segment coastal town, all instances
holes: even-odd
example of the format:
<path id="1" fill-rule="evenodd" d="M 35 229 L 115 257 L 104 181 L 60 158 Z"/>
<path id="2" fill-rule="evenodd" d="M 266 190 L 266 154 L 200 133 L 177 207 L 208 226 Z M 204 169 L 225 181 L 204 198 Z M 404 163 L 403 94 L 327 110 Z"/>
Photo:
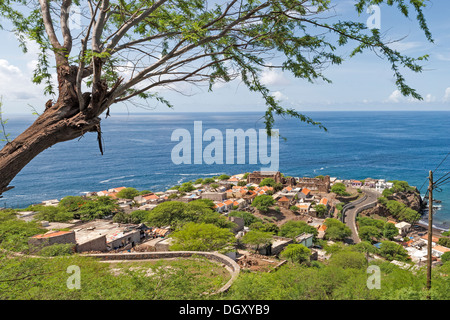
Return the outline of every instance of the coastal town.
<path id="1" fill-rule="evenodd" d="M 150 220 L 141 219 L 132 223 L 129 219 L 118 219 L 118 217 L 130 217 L 136 211 L 145 216 L 169 203 L 191 204 L 201 202 L 232 224 L 231 230 L 236 240 L 233 245 L 222 248 L 221 252 L 236 262 L 241 268 L 257 271 L 267 271 L 286 263 L 282 253 L 290 244 L 301 244 L 308 248 L 308 261 L 326 261 L 331 256 L 322 246 L 338 243 L 347 246 L 363 242 L 372 244 L 375 251 L 369 252 L 370 259 L 385 259 L 402 267 L 423 267 L 427 260 L 427 229 L 416 222 L 426 205 L 415 188 L 398 181 L 389 182 L 383 179 L 343 180 L 328 176 L 306 177 L 288 177 L 279 172 L 256 171 L 231 176 L 225 175 L 191 181 L 162 192 L 143 191 L 133 197 L 123 198 L 127 190 L 138 192 L 135 188 L 122 186 L 88 193 L 82 196 L 87 199 L 106 198 L 112 199 L 117 205 L 111 214 L 94 219 L 72 219 L 65 221 L 40 221 L 42 227 L 49 231 L 30 237 L 28 243 L 31 249 L 60 244 L 72 244 L 74 253 L 169 252 L 174 242 L 171 236 L 176 229 L 175 225 L 152 225 Z M 445 233 L 437 232 L 433 234 L 432 253 L 433 266 L 442 264 L 441 257 L 450 251 Z M 393 243 L 404 248 L 404 255 L 388 256 L 381 253 L 386 243 Z M 39 216 L 39 211 L 29 210 L 17 210 L 17 216 L 22 220 L 31 221 Z M 244 241 L 247 235 L 257 231 L 269 234 L 270 238 L 254 242 Z M 61 199 L 44 200 L 37 208 L 60 206 Z M 343 235 L 335 236 L 335 231 L 339 227 Z M 403 216 L 395 212 L 397 207 L 402 208 Z M 396 189 L 399 185 L 406 186 L 401 190 Z"/>

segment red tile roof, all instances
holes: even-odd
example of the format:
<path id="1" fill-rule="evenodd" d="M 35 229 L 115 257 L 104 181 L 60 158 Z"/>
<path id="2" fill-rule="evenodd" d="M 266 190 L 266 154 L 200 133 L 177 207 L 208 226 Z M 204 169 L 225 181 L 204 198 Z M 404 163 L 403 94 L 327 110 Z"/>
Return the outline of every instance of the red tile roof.
<path id="1" fill-rule="evenodd" d="M 289 202 L 289 199 L 285 196 L 284 196 L 277 201 L 288 202 Z"/>
<path id="2" fill-rule="evenodd" d="M 53 231 L 55 232 L 50 232 L 43 234 L 39 234 L 32 237 L 33 238 L 48 238 L 58 236 L 65 234 L 71 233 L 73 231 Z"/>

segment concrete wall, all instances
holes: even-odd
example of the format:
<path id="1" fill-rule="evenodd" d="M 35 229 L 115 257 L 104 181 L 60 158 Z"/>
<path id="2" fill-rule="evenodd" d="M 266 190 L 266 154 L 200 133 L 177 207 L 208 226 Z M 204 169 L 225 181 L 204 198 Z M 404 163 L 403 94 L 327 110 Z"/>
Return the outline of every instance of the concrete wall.
<path id="1" fill-rule="evenodd" d="M 49 237 L 37 238 L 33 237 L 29 239 L 28 243 L 30 247 L 31 248 L 35 248 L 33 249 L 37 250 L 46 246 L 49 246 L 55 244 L 64 244 L 71 243 L 76 244 L 75 232 L 71 231 L 73 232 L 70 232 L 54 236 Z"/>
<path id="2" fill-rule="evenodd" d="M 77 244 L 76 250 L 77 252 L 96 251 L 107 251 L 106 236 L 104 235 L 97 238 L 88 241 L 81 244 Z"/>
<path id="3" fill-rule="evenodd" d="M 136 245 L 140 243 L 140 230 L 136 230 L 136 231 L 130 233 L 126 233 L 123 237 L 119 238 L 116 239 L 108 243 L 108 247 L 112 248 L 111 249 L 124 247 L 125 246 L 130 243 L 134 242 L 135 244 Z"/>

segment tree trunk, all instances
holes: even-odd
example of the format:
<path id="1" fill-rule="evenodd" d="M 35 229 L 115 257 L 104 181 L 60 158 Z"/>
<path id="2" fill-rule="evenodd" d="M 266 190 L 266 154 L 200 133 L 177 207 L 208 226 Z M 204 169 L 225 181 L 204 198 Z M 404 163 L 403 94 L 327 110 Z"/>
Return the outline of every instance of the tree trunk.
<path id="1" fill-rule="evenodd" d="M 57 143 L 74 139 L 79 137 L 88 132 L 100 132 L 100 119 L 91 106 L 80 111 L 77 95 L 75 91 L 76 68 L 67 65 L 58 67 L 58 84 L 59 96 L 57 102 L 51 106 L 51 101 L 47 102 L 46 109 L 31 126 L 11 142 L 7 143 L 0 152 L 0 195 L 4 192 L 10 189 L 9 184 L 18 173 L 35 157 L 41 152 Z M 87 94 L 85 106 L 91 102 Z"/>

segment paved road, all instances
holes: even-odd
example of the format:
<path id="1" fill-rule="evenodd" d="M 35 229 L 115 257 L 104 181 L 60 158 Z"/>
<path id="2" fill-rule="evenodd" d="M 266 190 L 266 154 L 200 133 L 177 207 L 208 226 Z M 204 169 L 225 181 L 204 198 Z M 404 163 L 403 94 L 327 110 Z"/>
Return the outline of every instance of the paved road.
<path id="1" fill-rule="evenodd" d="M 353 244 L 361 242 L 360 238 L 359 238 L 356 226 L 356 220 L 357 210 L 362 207 L 369 204 L 376 202 L 378 197 L 380 197 L 380 193 L 375 191 L 364 189 L 363 191 L 367 196 L 365 200 L 361 202 L 354 201 L 358 203 L 352 208 L 346 210 L 345 215 L 345 222 L 348 227 L 352 230 L 352 235 L 351 240 Z"/>

